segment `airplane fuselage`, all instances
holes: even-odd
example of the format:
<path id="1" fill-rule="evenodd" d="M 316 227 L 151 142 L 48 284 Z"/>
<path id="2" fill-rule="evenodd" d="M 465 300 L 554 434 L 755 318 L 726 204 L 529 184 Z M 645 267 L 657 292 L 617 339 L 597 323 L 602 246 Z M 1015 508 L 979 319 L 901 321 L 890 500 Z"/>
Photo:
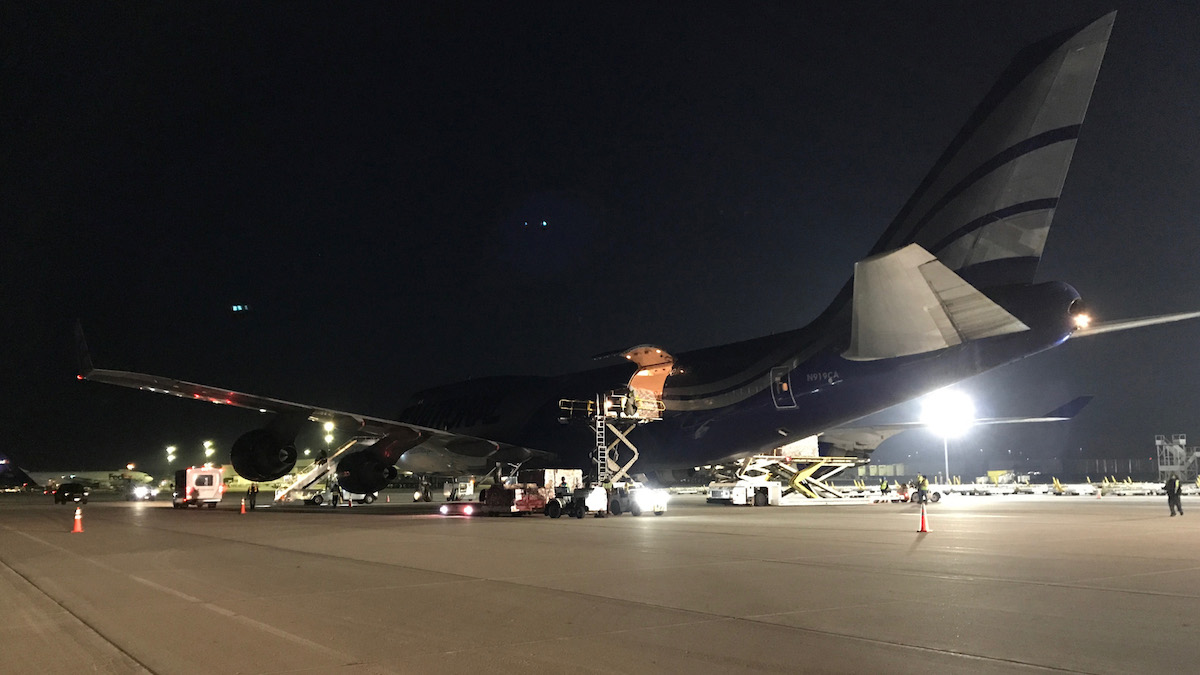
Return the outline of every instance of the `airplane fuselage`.
<path id="1" fill-rule="evenodd" d="M 900 358 L 856 362 L 842 356 L 851 337 L 846 293 L 823 314 L 803 329 L 680 354 L 663 391 L 663 419 L 639 425 L 630 436 L 640 450 L 639 471 L 660 471 L 721 462 L 769 450 L 849 422 L 1062 343 L 1071 334 L 1070 309 L 1080 296 L 1062 282 L 995 289 L 992 298 L 1028 325 L 1032 330 L 970 342 L 935 352 Z M 498 377 L 467 381 L 420 393 L 397 419 L 551 453 L 565 466 L 588 468 L 594 440 L 587 425 L 561 423 L 560 399 L 590 400 L 627 383 L 634 369 L 625 364 L 554 377 Z M 402 470 L 429 472 L 447 470 L 443 457 L 431 463 L 419 452 L 402 454 L 397 466 Z M 455 470 L 487 471 L 489 459 L 464 457 Z"/>

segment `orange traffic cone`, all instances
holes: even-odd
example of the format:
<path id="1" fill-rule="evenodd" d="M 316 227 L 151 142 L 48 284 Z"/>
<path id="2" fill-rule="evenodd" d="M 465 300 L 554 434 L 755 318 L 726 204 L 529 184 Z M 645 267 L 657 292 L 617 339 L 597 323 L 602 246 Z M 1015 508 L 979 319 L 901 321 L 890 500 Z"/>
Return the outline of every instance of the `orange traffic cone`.
<path id="1" fill-rule="evenodd" d="M 386 498 L 386 503 L 390 503 L 390 495 L 387 495 Z"/>
<path id="2" fill-rule="evenodd" d="M 74 517 L 74 524 L 71 533 L 83 533 L 82 522 L 82 512 L 80 507 L 77 507 Z"/>
<path id="3" fill-rule="evenodd" d="M 930 532 L 928 525 L 928 523 L 925 505 L 921 505 L 921 516 L 920 527 L 917 533 L 926 533 Z"/>
<path id="4" fill-rule="evenodd" d="M 353 506 L 353 500 L 352 498 L 349 498 L 346 500 L 348 508 Z"/>
<path id="5" fill-rule="evenodd" d="M 244 500 L 244 497 L 241 501 L 241 505 L 240 512 L 242 514 L 246 514 L 245 498 Z"/>

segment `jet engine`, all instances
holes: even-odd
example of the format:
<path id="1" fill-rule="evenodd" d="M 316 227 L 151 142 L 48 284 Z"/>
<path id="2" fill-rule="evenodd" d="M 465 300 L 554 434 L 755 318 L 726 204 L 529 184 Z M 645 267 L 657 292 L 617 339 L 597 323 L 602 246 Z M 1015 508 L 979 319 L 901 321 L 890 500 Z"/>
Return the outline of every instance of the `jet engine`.
<path id="1" fill-rule="evenodd" d="M 255 482 L 263 482 L 277 479 L 291 471 L 298 457 L 292 440 L 281 439 L 269 427 L 250 431 L 237 438 L 231 450 L 231 462 L 236 472 L 245 479 Z"/>
<path id="2" fill-rule="evenodd" d="M 344 457 L 338 462 L 337 471 L 337 479 L 341 488 L 351 493 L 368 494 L 380 491 L 391 481 L 397 477 L 397 471 L 395 466 L 382 459 L 375 453 L 370 450 L 363 450 Z"/>

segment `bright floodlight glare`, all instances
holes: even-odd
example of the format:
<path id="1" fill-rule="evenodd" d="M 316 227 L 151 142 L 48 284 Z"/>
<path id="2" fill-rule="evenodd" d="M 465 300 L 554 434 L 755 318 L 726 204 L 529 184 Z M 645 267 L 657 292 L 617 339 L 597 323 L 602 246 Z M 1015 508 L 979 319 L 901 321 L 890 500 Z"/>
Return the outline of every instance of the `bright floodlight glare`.
<path id="1" fill-rule="evenodd" d="M 1077 329 L 1085 329 L 1090 325 L 1091 321 L 1090 315 L 1083 313 L 1074 315 L 1073 320 L 1074 324 Z"/>
<path id="2" fill-rule="evenodd" d="M 207 448 L 211 447 L 214 443 L 210 440 L 205 440 L 203 443 L 203 447 Z"/>
<path id="3" fill-rule="evenodd" d="M 938 435 L 947 438 L 959 436 L 972 426 L 975 418 L 975 411 L 973 401 L 960 391 L 943 389 L 926 396 L 922 405 L 922 422 Z"/>
<path id="4" fill-rule="evenodd" d="M 334 428 L 334 423 L 330 421 L 326 421 L 323 427 L 326 432 L 331 432 Z"/>
<path id="5" fill-rule="evenodd" d="M 333 435 L 331 434 L 327 434 L 324 438 L 325 442 L 328 444 L 332 442 L 333 440 Z"/>

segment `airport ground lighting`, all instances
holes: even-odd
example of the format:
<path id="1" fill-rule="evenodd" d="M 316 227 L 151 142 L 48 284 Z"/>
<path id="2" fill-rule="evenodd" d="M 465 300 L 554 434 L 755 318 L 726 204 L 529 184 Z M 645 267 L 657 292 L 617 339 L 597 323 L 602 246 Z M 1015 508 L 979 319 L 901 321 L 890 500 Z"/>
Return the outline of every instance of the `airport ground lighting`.
<path id="1" fill-rule="evenodd" d="M 972 399 L 960 391 L 949 389 L 943 389 L 928 395 L 922 403 L 922 422 L 932 431 L 943 438 L 945 469 L 944 479 L 948 483 L 950 479 L 948 456 L 948 438 L 962 436 L 972 425 L 975 418 L 975 409 Z"/>
<path id="2" fill-rule="evenodd" d="M 209 458 L 215 453 L 215 449 L 211 440 L 206 440 L 203 442 L 204 448 L 204 454 L 205 458 Z"/>

